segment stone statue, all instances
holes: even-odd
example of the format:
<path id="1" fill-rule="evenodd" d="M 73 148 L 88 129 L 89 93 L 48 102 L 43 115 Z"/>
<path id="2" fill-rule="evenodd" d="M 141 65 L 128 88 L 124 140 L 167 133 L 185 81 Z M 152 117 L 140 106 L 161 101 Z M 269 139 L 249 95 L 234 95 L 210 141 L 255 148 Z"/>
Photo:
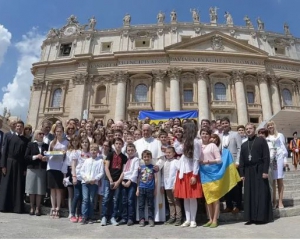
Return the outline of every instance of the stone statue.
<path id="1" fill-rule="evenodd" d="M 8 110 L 5 115 L 5 117 L 8 121 L 9 119 L 9 118 L 11 115 L 10 110 Z"/>
<path id="2" fill-rule="evenodd" d="M 77 18 L 76 16 L 72 15 L 67 19 L 67 23 L 68 25 L 71 24 L 77 24 L 78 23 Z"/>
<path id="3" fill-rule="evenodd" d="M 249 17 L 246 15 L 244 18 L 245 23 L 246 21 L 246 26 L 249 28 L 253 28 L 253 25 Z"/>
<path id="4" fill-rule="evenodd" d="M 259 16 L 257 19 L 258 30 L 264 30 L 264 23 L 260 18 Z"/>
<path id="5" fill-rule="evenodd" d="M 192 14 L 193 22 L 196 23 L 194 22 L 199 22 L 200 20 L 199 11 L 194 8 L 195 9 L 192 9 L 190 10 Z"/>
<path id="6" fill-rule="evenodd" d="M 224 16 L 226 20 L 226 24 L 229 25 L 233 25 L 233 20 L 232 16 L 229 12 L 225 11 L 225 15 Z"/>
<path id="7" fill-rule="evenodd" d="M 123 25 L 125 26 L 129 26 L 131 21 L 131 17 L 127 12 L 123 19 Z"/>
<path id="8" fill-rule="evenodd" d="M 48 33 L 47 36 L 48 37 L 53 38 L 57 36 L 59 36 L 59 30 L 57 29 L 51 28 Z"/>
<path id="9" fill-rule="evenodd" d="M 165 14 L 160 11 L 157 16 L 157 19 L 158 23 L 164 23 L 165 18 Z"/>
<path id="10" fill-rule="evenodd" d="M 3 117 L 5 117 L 7 112 L 7 107 L 4 107 L 3 112 Z"/>
<path id="11" fill-rule="evenodd" d="M 287 23 L 284 23 L 284 31 L 286 35 L 290 35 L 290 31 L 289 26 Z"/>
<path id="12" fill-rule="evenodd" d="M 89 24 L 88 25 L 90 30 L 94 30 L 97 22 L 95 18 L 95 16 L 93 16 L 93 17 L 89 19 Z"/>
<path id="13" fill-rule="evenodd" d="M 217 23 L 218 18 L 217 13 L 217 9 L 219 8 L 215 7 L 210 7 L 209 11 L 210 13 L 210 22 L 213 23 Z"/>
<path id="14" fill-rule="evenodd" d="M 175 10 L 172 10 L 171 15 L 170 13 L 171 21 L 172 22 L 177 22 L 177 14 Z"/>

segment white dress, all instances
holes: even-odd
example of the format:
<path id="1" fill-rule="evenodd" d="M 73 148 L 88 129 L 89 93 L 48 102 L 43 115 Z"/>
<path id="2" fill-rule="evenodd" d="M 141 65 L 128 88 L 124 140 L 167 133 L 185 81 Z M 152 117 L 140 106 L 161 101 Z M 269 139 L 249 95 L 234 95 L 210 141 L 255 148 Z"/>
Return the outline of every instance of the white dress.
<path id="1" fill-rule="evenodd" d="M 270 151 L 271 162 L 273 170 L 273 179 L 280 179 L 284 178 L 284 171 L 283 171 L 285 159 L 287 158 L 288 153 L 282 139 L 284 139 L 283 135 L 280 133 L 278 133 L 276 138 L 275 135 L 270 135 L 266 138 Z"/>
<path id="2" fill-rule="evenodd" d="M 160 170 L 163 168 L 164 162 L 163 158 L 164 154 L 161 150 L 161 142 L 156 139 L 152 137 L 148 138 L 149 139 L 142 138 L 134 142 L 139 158 L 141 159 L 143 150 L 147 150 L 151 151 L 152 155 L 152 164 L 154 165 L 158 165 Z M 160 188 L 162 184 L 161 182 L 162 180 L 162 172 L 160 171 L 157 174 L 157 182 L 158 180 L 155 199 L 154 221 L 157 222 L 162 222 L 166 221 L 165 204 L 165 195 L 160 192 Z M 146 210 L 145 211 L 145 216 L 146 220 L 148 219 L 147 204 L 145 206 Z M 137 220 L 139 220 L 138 210 L 138 206 L 137 209 L 136 213 Z M 140 165 L 144 164 L 143 160 L 140 160 Z M 138 205 L 138 199 L 137 201 L 137 207 Z M 158 159 L 162 157 L 163 159 Z"/>

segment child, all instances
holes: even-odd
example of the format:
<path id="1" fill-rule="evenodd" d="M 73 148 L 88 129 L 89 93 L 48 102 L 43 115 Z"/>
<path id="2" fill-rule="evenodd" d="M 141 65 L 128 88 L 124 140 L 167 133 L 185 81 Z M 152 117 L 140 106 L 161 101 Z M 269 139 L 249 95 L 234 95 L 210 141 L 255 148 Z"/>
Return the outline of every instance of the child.
<path id="1" fill-rule="evenodd" d="M 133 143 L 134 142 L 134 138 L 131 132 L 129 130 L 127 133 L 126 139 L 124 145 L 122 149 L 122 153 L 126 155 L 126 152 L 127 146 L 129 143 Z"/>
<path id="2" fill-rule="evenodd" d="M 162 170 L 163 172 L 162 183 L 163 185 L 162 190 L 166 190 L 167 199 L 169 204 L 170 214 L 170 219 L 164 224 L 174 224 L 175 222 L 175 226 L 179 226 L 181 225 L 182 217 L 181 204 L 180 199 L 174 197 L 174 193 L 173 192 L 175 181 L 177 169 L 177 166 L 179 162 L 175 157 L 176 153 L 174 147 L 169 146 L 166 150 L 166 155 L 165 156 L 166 160 L 164 164 L 164 166 Z"/>
<path id="3" fill-rule="evenodd" d="M 161 148 L 162 152 L 166 153 L 165 152 L 167 147 L 169 146 L 168 141 L 168 136 L 167 132 L 166 132 L 163 130 L 162 129 L 159 133 L 159 136 L 158 136 L 161 143 Z"/>
<path id="4" fill-rule="evenodd" d="M 144 227 L 145 225 L 145 203 L 147 200 L 148 210 L 148 219 L 150 227 L 154 227 L 155 226 L 154 221 L 154 199 L 157 186 L 157 177 L 155 173 L 156 172 L 153 167 L 155 166 L 151 164 L 152 157 L 152 153 L 148 150 L 144 150 L 142 153 L 142 158 L 145 164 L 145 165 L 140 166 L 140 171 L 138 181 L 138 185 L 137 189 L 136 194 L 139 198 L 139 221 L 140 227 Z"/>
<path id="5" fill-rule="evenodd" d="M 134 144 L 132 143 L 128 143 L 126 150 L 128 158 L 123 171 L 123 175 L 122 186 L 123 186 L 122 193 L 122 209 L 123 207 L 122 216 L 122 220 L 118 223 L 121 224 L 126 224 L 126 222 L 129 227 L 130 226 L 134 224 L 135 209 L 135 195 L 137 187 L 137 181 L 139 165 L 139 159 L 136 155 L 136 148 Z"/>
<path id="6" fill-rule="evenodd" d="M 110 221 L 113 226 L 118 226 L 118 223 L 115 218 L 116 218 L 118 211 L 120 191 L 121 190 L 120 186 L 119 186 L 122 180 L 123 176 L 122 172 L 127 161 L 127 157 L 121 152 L 123 145 L 123 140 L 120 138 L 115 138 L 114 141 L 115 152 L 109 153 L 105 162 L 105 174 L 106 174 L 104 182 L 104 195 L 102 207 L 102 215 L 101 226 L 105 226 L 107 224 L 108 216 L 108 209 L 111 204 L 113 204 L 113 208 L 111 217 Z"/>
<path id="7" fill-rule="evenodd" d="M 90 153 L 89 151 L 90 147 L 90 143 L 88 139 L 86 138 L 82 138 L 80 142 L 81 149 L 82 150 L 78 152 L 78 158 L 74 157 L 72 160 L 72 178 L 74 189 L 74 196 L 72 202 L 72 207 L 71 212 L 72 218 L 71 216 L 70 221 L 74 223 L 81 222 L 82 222 L 81 206 L 82 198 L 82 178 L 80 172 L 83 165 L 86 159 L 90 158 Z M 77 218 L 75 217 L 76 207 L 77 209 Z"/>
<path id="8" fill-rule="evenodd" d="M 92 219 L 94 211 L 94 197 L 97 192 L 98 188 L 98 182 L 104 174 L 103 165 L 103 160 L 96 157 L 99 151 L 99 146 L 96 144 L 92 144 L 90 148 L 91 158 L 86 159 L 83 164 L 80 172 L 82 179 L 82 193 L 83 197 L 82 208 L 82 216 L 83 214 L 82 224 L 93 223 Z"/>

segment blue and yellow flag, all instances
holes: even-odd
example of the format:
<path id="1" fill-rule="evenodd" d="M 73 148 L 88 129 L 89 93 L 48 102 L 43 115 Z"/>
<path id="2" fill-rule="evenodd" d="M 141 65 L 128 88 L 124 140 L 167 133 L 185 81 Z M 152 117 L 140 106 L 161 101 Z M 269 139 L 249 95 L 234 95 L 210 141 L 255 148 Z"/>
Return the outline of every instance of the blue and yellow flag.
<path id="1" fill-rule="evenodd" d="M 140 111 L 139 114 L 138 118 L 139 120 L 143 120 L 147 117 L 149 117 L 151 121 L 149 122 L 158 124 L 161 121 L 165 122 L 171 118 L 180 118 L 181 120 L 186 119 L 196 119 L 197 121 L 198 115 L 198 111 L 194 110 L 190 110 L 192 111 Z"/>
<path id="2" fill-rule="evenodd" d="M 207 204 L 213 203 L 218 200 L 222 197 L 241 181 L 239 174 L 237 170 L 231 154 L 228 149 L 223 149 L 221 158 L 223 162 L 219 164 L 205 165 L 200 165 L 199 171 L 200 173 L 202 188 Z"/>

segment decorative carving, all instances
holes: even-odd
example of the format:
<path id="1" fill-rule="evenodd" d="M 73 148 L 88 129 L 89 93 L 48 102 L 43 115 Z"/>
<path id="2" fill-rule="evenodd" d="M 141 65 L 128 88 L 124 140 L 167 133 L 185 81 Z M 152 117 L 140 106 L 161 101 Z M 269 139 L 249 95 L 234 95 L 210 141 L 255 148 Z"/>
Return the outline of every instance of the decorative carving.
<path id="1" fill-rule="evenodd" d="M 179 77 L 181 73 L 182 69 L 180 68 L 175 67 L 171 67 L 169 68 L 168 69 L 168 74 L 169 78 L 175 79 L 179 79 Z"/>
<path id="2" fill-rule="evenodd" d="M 93 17 L 89 19 L 89 26 L 88 24 L 89 30 L 93 30 L 94 32 L 95 28 L 95 27 L 97 23 L 97 22 L 95 18 L 95 16 L 93 16 Z"/>
<path id="3" fill-rule="evenodd" d="M 159 82 L 163 81 L 164 78 L 167 72 L 168 71 L 162 70 L 152 70 L 152 75 L 154 76 L 154 80 L 155 82 Z"/>
<path id="4" fill-rule="evenodd" d="M 231 26 L 233 26 L 233 20 L 232 16 L 229 12 L 225 11 L 225 15 L 224 16 L 226 20 L 226 25 Z"/>
<path id="5" fill-rule="evenodd" d="M 249 34 L 253 37 L 251 38 L 256 38 L 257 37 L 257 33 L 256 32 L 252 32 Z"/>
<path id="6" fill-rule="evenodd" d="M 286 23 L 284 23 L 284 28 L 283 26 L 285 35 L 290 35 L 291 33 L 290 32 L 289 25 Z"/>
<path id="7" fill-rule="evenodd" d="M 158 35 L 162 35 L 164 33 L 164 29 L 163 28 L 159 28 L 158 30 L 157 28 L 157 33 Z"/>
<path id="8" fill-rule="evenodd" d="M 177 14 L 175 10 L 172 10 L 171 14 L 170 12 L 171 23 L 177 23 Z"/>
<path id="9" fill-rule="evenodd" d="M 157 16 L 158 25 L 159 24 L 163 24 L 165 20 L 165 14 L 164 13 L 160 11 Z"/>
<path id="10" fill-rule="evenodd" d="M 177 29 L 177 26 L 174 26 L 170 28 L 170 32 L 172 33 L 176 33 Z"/>
<path id="11" fill-rule="evenodd" d="M 195 71 L 194 70 L 197 79 L 205 79 L 205 80 L 207 79 L 208 69 L 206 68 L 196 68 Z"/>
<path id="12" fill-rule="evenodd" d="M 277 76 L 273 74 L 269 74 L 268 76 L 272 84 L 277 85 L 278 82 L 280 78 Z"/>
<path id="13" fill-rule="evenodd" d="M 200 23 L 200 18 L 199 11 L 198 10 L 194 8 L 195 9 L 190 9 L 190 11 L 192 14 L 192 18 L 194 23 Z"/>
<path id="14" fill-rule="evenodd" d="M 76 75 L 72 76 L 72 80 L 74 85 L 79 85 L 83 84 L 88 80 L 89 76 L 89 75 L 86 71 L 85 73 L 81 73 L 75 74 Z"/>
<path id="15" fill-rule="evenodd" d="M 232 29 L 229 31 L 231 36 L 234 36 L 236 32 L 234 29 Z"/>
<path id="16" fill-rule="evenodd" d="M 128 79 L 128 73 L 124 71 L 115 71 L 114 74 L 113 72 L 111 77 L 114 79 L 115 83 L 126 83 Z"/>
<path id="17" fill-rule="evenodd" d="M 218 19 L 217 12 L 218 8 L 216 7 L 211 7 L 209 8 L 210 22 L 212 24 L 216 24 Z"/>
<path id="18" fill-rule="evenodd" d="M 127 13 L 126 13 L 123 19 L 123 25 L 126 26 L 130 26 L 131 20 L 131 16 Z"/>
<path id="19" fill-rule="evenodd" d="M 245 21 L 247 27 L 249 28 L 253 28 L 253 25 L 249 17 L 247 16 L 249 15 L 246 15 L 243 20 Z"/>
<path id="20" fill-rule="evenodd" d="M 267 35 L 266 34 L 262 34 L 261 37 L 264 42 L 268 41 L 267 40 Z"/>
<path id="21" fill-rule="evenodd" d="M 274 47 L 278 46 L 281 47 L 289 47 L 291 44 L 291 39 L 279 38 L 274 38 L 276 39 L 271 39 L 268 41 L 271 46 Z"/>
<path id="22" fill-rule="evenodd" d="M 107 75 L 105 76 L 97 76 L 93 78 L 93 82 L 98 83 L 102 83 L 106 84 L 111 82 L 112 81 L 111 76 Z"/>
<path id="23" fill-rule="evenodd" d="M 233 70 L 232 73 L 232 81 L 233 79 L 234 83 L 239 82 L 243 82 L 244 74 L 245 76 L 245 71 L 239 70 Z"/>
<path id="24" fill-rule="evenodd" d="M 257 72 L 257 76 L 259 84 L 260 83 L 266 83 L 267 81 L 267 73 L 265 72 Z"/>
<path id="25" fill-rule="evenodd" d="M 201 30 L 201 28 L 199 27 L 195 27 L 194 29 L 196 34 L 200 34 Z"/>
<path id="26" fill-rule="evenodd" d="M 153 39 L 157 38 L 157 32 L 155 30 L 147 31 L 142 31 L 137 30 L 133 31 L 131 31 L 127 34 L 133 43 L 134 40 L 141 39 L 149 38 L 153 40 Z"/>
<path id="27" fill-rule="evenodd" d="M 259 16 L 257 19 L 258 30 L 260 31 L 264 31 L 264 23 L 260 18 Z"/>
<path id="28" fill-rule="evenodd" d="M 51 28 L 48 33 L 47 36 L 49 38 L 54 38 L 59 37 L 60 33 L 59 29 L 57 29 Z"/>
<path id="29" fill-rule="evenodd" d="M 124 37 L 128 37 L 129 33 L 129 31 L 127 30 L 123 30 L 122 34 Z"/>
<path id="30" fill-rule="evenodd" d="M 212 39 L 212 46 L 213 50 L 223 50 L 224 48 L 222 40 L 222 37 L 217 34 L 218 35 L 213 36 Z"/>

